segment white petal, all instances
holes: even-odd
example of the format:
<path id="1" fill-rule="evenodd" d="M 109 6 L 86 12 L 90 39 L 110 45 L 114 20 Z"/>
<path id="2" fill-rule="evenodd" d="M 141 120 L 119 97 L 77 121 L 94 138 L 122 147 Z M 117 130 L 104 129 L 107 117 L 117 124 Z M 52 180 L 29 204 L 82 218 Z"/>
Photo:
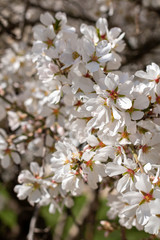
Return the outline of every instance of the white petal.
<path id="1" fill-rule="evenodd" d="M 24 200 L 29 194 L 31 191 L 32 190 L 30 186 L 22 185 L 16 185 L 14 189 L 14 190 L 17 194 L 17 196 L 20 200 Z"/>
<path id="2" fill-rule="evenodd" d="M 57 104 L 60 100 L 61 94 L 61 90 L 56 90 L 52 92 L 48 97 L 48 102 L 51 104 Z"/>
<path id="3" fill-rule="evenodd" d="M 35 190 L 33 190 L 30 195 L 29 194 L 28 200 L 31 204 L 36 203 L 40 201 L 42 195 L 41 194 L 39 190 L 37 189 Z"/>
<path id="4" fill-rule="evenodd" d="M 40 19 L 41 23 L 43 23 L 45 25 L 50 25 L 55 22 L 55 21 L 52 16 L 49 12 L 47 12 L 45 13 L 40 15 Z"/>
<path id="5" fill-rule="evenodd" d="M 128 192 L 124 194 L 123 195 L 123 202 L 125 202 L 131 205 L 134 204 L 140 203 L 143 198 L 143 195 L 139 192 L 132 191 Z"/>
<path id="6" fill-rule="evenodd" d="M 136 210 L 138 206 L 138 204 L 133 204 L 135 205 L 129 205 L 123 208 L 121 212 L 120 213 L 120 214 L 124 214 L 125 216 L 125 217 L 129 218 L 127 217 L 131 217 L 135 215 Z"/>
<path id="7" fill-rule="evenodd" d="M 146 224 L 144 228 L 147 233 L 148 231 L 148 233 L 157 235 L 159 233 L 160 227 L 160 218 L 155 216 L 151 216 L 149 219 L 148 223 Z"/>
<path id="8" fill-rule="evenodd" d="M 140 205 L 136 212 L 136 214 L 137 220 L 139 224 L 144 225 L 148 222 L 150 215 L 151 217 L 150 209 L 148 203 L 143 203 L 145 204 Z"/>
<path id="9" fill-rule="evenodd" d="M 134 111 L 131 116 L 132 120 L 136 120 L 134 121 L 142 119 L 144 115 L 144 113 L 140 111 Z"/>
<path id="10" fill-rule="evenodd" d="M 90 72 L 94 72 L 99 70 L 99 64 L 96 62 L 95 61 L 88 63 L 86 66 L 86 67 Z"/>
<path id="11" fill-rule="evenodd" d="M 123 109 L 130 109 L 132 106 L 132 102 L 129 98 L 125 97 L 121 97 L 116 100 L 118 101 L 116 101 L 119 106 Z"/>
<path id="12" fill-rule="evenodd" d="M 100 60 L 98 61 L 102 63 L 107 62 L 113 59 L 111 58 L 113 57 L 112 53 L 107 53 L 109 54 L 104 55 L 97 60 Z"/>
<path id="13" fill-rule="evenodd" d="M 146 109 L 149 105 L 149 100 L 147 96 L 143 95 L 140 95 L 135 99 L 134 104 L 134 108 L 142 110 L 142 109 Z"/>
<path id="14" fill-rule="evenodd" d="M 21 160 L 20 155 L 18 153 L 14 152 L 12 152 L 11 155 L 13 159 L 13 160 L 16 164 L 20 164 Z"/>
<path id="15" fill-rule="evenodd" d="M 117 191 L 122 193 L 123 192 L 128 188 L 130 180 L 130 178 L 128 174 L 124 175 L 118 182 L 117 187 Z"/>
<path id="16" fill-rule="evenodd" d="M 8 168 L 10 164 L 10 158 L 8 154 L 4 156 L 5 157 L 1 159 L 1 164 L 3 168 Z"/>
<path id="17" fill-rule="evenodd" d="M 118 83 L 118 79 L 119 79 L 118 75 L 112 74 L 114 73 L 109 73 L 107 77 L 106 77 L 104 81 L 106 86 L 108 89 L 108 90 L 112 90 L 110 91 L 115 90 L 116 86 L 117 88 Z"/>
<path id="18" fill-rule="evenodd" d="M 30 169 L 34 175 L 39 175 L 40 171 L 40 168 L 37 162 L 31 162 L 30 167 Z"/>
<path id="19" fill-rule="evenodd" d="M 108 163 L 106 166 L 106 170 L 105 171 L 107 175 L 111 177 L 114 176 L 121 174 L 125 172 L 126 172 L 126 168 L 122 166 L 112 163 Z"/>
<path id="20" fill-rule="evenodd" d="M 152 187 L 152 185 L 150 181 L 149 182 L 149 177 L 144 173 L 142 173 L 137 179 L 137 181 L 135 185 L 137 189 L 146 193 L 149 193 L 151 191 Z"/>
<path id="21" fill-rule="evenodd" d="M 89 135 L 87 138 L 87 143 L 88 141 L 89 145 L 93 147 L 93 146 L 97 146 L 99 143 L 99 142 L 95 136 L 93 135 Z"/>

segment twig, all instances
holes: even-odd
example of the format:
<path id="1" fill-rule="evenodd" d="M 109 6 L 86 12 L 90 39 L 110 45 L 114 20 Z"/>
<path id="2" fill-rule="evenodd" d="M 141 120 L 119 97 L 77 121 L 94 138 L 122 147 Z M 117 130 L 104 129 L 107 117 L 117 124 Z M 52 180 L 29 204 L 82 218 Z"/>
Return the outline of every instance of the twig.
<path id="1" fill-rule="evenodd" d="M 14 104 L 16 103 L 13 103 L 4 96 L 0 95 L 0 98 L 4 100 L 4 101 L 10 105 L 16 110 L 18 110 L 23 113 L 27 114 L 27 116 L 33 118 L 31 119 L 35 119 L 34 115 L 33 115 L 30 113 L 29 113 L 20 107 L 16 105 Z"/>
<path id="2" fill-rule="evenodd" d="M 43 229 L 35 228 L 34 232 L 37 233 L 48 233 L 50 231 L 50 227 L 47 227 Z"/>
<path id="3" fill-rule="evenodd" d="M 34 213 L 31 219 L 29 228 L 29 232 L 27 236 L 27 240 L 34 240 L 34 235 L 36 224 L 39 211 L 39 207 L 37 204 L 34 211 Z"/>
<path id="4" fill-rule="evenodd" d="M 66 211 L 69 217 L 70 216 L 71 217 L 75 225 L 77 225 L 77 227 L 80 227 L 80 225 L 77 221 L 75 216 L 73 214 L 70 208 L 67 208 Z"/>
<path id="5" fill-rule="evenodd" d="M 134 149 L 132 149 L 132 153 L 134 158 L 140 169 L 141 173 L 144 173 L 144 171 L 143 167 L 141 163 L 138 159 L 137 153 L 136 153 Z"/>
<path id="6" fill-rule="evenodd" d="M 94 198 L 91 204 L 90 203 L 90 208 L 88 213 L 86 217 L 84 218 L 83 222 L 79 227 L 79 231 L 77 235 L 73 238 L 73 240 L 77 240 L 81 239 L 86 240 L 90 239 L 91 240 L 94 238 L 95 227 L 96 219 L 96 214 L 99 207 L 99 189 L 96 189 L 94 192 Z"/>
<path id="7" fill-rule="evenodd" d="M 125 228 L 121 226 L 121 230 L 120 228 L 121 232 L 121 239 L 123 240 L 127 240 L 126 235 Z"/>
<path id="8" fill-rule="evenodd" d="M 23 20 L 21 24 L 21 35 L 19 39 L 20 40 L 22 40 L 24 33 L 26 22 L 26 16 L 28 9 L 30 5 L 29 6 L 29 1 L 27 0 L 26 1 L 23 14 Z"/>

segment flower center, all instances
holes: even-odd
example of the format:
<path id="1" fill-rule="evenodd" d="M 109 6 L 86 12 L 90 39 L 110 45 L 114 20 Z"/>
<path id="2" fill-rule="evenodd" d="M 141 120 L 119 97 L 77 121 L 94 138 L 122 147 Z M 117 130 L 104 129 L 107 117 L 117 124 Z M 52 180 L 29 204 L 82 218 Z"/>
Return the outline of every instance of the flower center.
<path id="1" fill-rule="evenodd" d="M 10 60 L 11 63 L 15 63 L 16 61 L 16 57 L 12 57 Z"/>
<path id="2" fill-rule="evenodd" d="M 122 153 L 121 148 L 119 145 L 116 150 L 116 156 L 119 155 L 123 154 Z"/>
<path id="3" fill-rule="evenodd" d="M 79 55 L 75 50 L 72 54 L 72 57 L 75 61 L 79 56 Z"/>
<path id="4" fill-rule="evenodd" d="M 94 54 L 91 58 L 91 60 L 97 62 L 98 61 L 98 57 L 95 55 Z"/>
<path id="5" fill-rule="evenodd" d="M 148 152 L 150 148 L 150 147 L 145 144 L 144 146 L 141 146 L 143 153 L 148 153 Z"/>
<path id="6" fill-rule="evenodd" d="M 84 77 L 89 78 L 91 77 L 88 71 L 84 76 L 83 74 Z"/>
<path id="7" fill-rule="evenodd" d="M 160 76 L 157 76 L 157 79 L 155 79 L 155 82 L 158 84 L 160 80 Z"/>
<path id="8" fill-rule="evenodd" d="M 79 100 L 78 100 L 76 104 L 74 104 L 74 106 L 79 107 L 84 104 L 83 103 L 83 102 Z"/>
<path id="9" fill-rule="evenodd" d="M 35 174 L 35 178 L 38 179 L 42 178 L 37 174 Z"/>
<path id="10" fill-rule="evenodd" d="M 153 194 L 153 189 L 148 193 L 146 193 L 142 191 L 140 192 L 143 194 L 143 198 L 141 202 L 138 204 L 140 205 L 144 204 L 146 202 L 150 202 L 150 201 L 155 199 L 152 194 Z"/>
<path id="11" fill-rule="evenodd" d="M 53 114 L 57 116 L 59 113 L 59 109 L 53 109 Z"/>
<path id="12" fill-rule="evenodd" d="M 102 40 L 103 39 L 106 39 L 106 34 L 104 34 L 100 36 Z"/>
<path id="13" fill-rule="evenodd" d="M 93 166 L 92 165 L 92 160 L 90 158 L 90 160 L 86 162 L 86 165 L 89 167 Z"/>
<path id="14" fill-rule="evenodd" d="M 129 134 L 129 133 L 125 131 L 121 133 L 121 137 L 124 138 L 128 138 Z"/>
<path id="15" fill-rule="evenodd" d="M 149 201 L 154 199 L 152 195 L 152 194 L 149 193 L 144 195 L 144 200 L 148 202 L 149 202 Z"/>
<path id="16" fill-rule="evenodd" d="M 53 47 L 53 40 L 48 38 L 48 40 L 44 42 L 48 45 L 48 47 L 49 49 L 52 45 Z"/>
<path id="17" fill-rule="evenodd" d="M 117 91 L 114 90 L 110 91 L 110 92 L 109 96 L 114 100 L 116 100 L 118 98 L 118 94 Z"/>
<path id="18" fill-rule="evenodd" d="M 64 163 L 65 164 L 71 163 L 70 162 L 67 158 Z"/>
<path id="19" fill-rule="evenodd" d="M 135 171 L 131 169 L 127 169 L 127 173 L 131 176 L 129 177 L 133 177 L 135 172 L 133 172 Z"/>
<path id="20" fill-rule="evenodd" d="M 134 112 L 134 108 L 132 107 L 126 111 L 130 113 L 130 114 Z"/>
<path id="21" fill-rule="evenodd" d="M 7 155 L 11 154 L 11 149 L 7 148 L 5 151 L 5 155 L 6 155 L 9 154 Z"/>
<path id="22" fill-rule="evenodd" d="M 93 171 L 93 162 L 91 158 L 90 160 L 85 162 L 86 166 L 90 168 L 91 171 Z"/>

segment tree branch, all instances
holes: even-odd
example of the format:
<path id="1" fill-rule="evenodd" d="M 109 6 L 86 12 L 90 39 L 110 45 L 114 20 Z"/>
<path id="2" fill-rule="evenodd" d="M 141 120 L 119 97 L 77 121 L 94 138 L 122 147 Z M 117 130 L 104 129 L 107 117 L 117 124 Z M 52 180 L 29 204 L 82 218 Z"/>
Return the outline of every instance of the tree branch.
<path id="1" fill-rule="evenodd" d="M 121 226 L 120 231 L 121 229 L 121 240 L 127 240 L 126 235 L 125 228 Z"/>

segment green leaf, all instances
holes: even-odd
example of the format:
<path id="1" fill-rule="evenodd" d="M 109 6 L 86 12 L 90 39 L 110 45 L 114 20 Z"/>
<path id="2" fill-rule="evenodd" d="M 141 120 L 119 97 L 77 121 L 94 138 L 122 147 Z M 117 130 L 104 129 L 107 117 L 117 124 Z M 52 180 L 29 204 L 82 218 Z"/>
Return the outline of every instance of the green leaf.
<path id="1" fill-rule="evenodd" d="M 7 201 L 9 198 L 10 197 L 8 192 L 6 188 L 0 183 L 0 195 L 2 195 Z"/>
<path id="2" fill-rule="evenodd" d="M 49 226 L 50 227 L 52 232 L 53 232 L 56 225 L 58 221 L 58 219 L 60 215 L 61 214 L 57 211 L 56 210 L 55 214 L 53 214 L 49 213 L 49 209 L 48 211 L 49 207 L 47 206 L 43 206 L 45 207 L 41 207 L 40 214 L 44 219 L 44 220 L 46 224 L 46 226 Z"/>
<path id="3" fill-rule="evenodd" d="M 3 209 L 5 210 L 1 210 L 0 213 L 0 218 L 3 224 L 10 228 L 13 228 L 17 223 L 17 216 L 15 212 L 13 210 L 9 209 Z"/>

